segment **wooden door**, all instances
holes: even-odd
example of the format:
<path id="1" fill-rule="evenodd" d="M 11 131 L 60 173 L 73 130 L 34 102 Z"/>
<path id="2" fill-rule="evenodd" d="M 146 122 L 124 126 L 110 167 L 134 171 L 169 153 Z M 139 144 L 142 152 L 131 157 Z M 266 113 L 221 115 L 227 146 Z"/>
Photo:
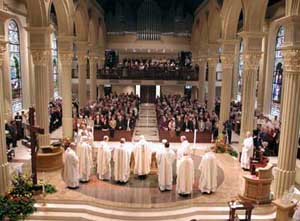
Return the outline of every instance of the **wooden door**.
<path id="1" fill-rule="evenodd" d="M 141 103 L 155 103 L 156 95 L 156 86 L 143 86 L 142 84 L 141 89 Z"/>

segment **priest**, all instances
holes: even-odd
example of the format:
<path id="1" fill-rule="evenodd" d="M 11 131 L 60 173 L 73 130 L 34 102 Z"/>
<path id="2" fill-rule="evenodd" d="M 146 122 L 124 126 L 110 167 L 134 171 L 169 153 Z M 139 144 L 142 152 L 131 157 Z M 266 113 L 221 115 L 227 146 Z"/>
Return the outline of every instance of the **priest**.
<path id="1" fill-rule="evenodd" d="M 177 193 L 184 196 L 192 194 L 193 189 L 194 175 L 194 164 L 192 159 L 188 152 L 184 152 L 183 157 L 178 161 L 177 166 L 177 184 L 176 189 L 177 187 Z"/>
<path id="2" fill-rule="evenodd" d="M 181 136 L 180 138 L 181 144 L 178 150 L 177 151 L 177 160 L 180 160 L 182 158 L 184 153 L 187 153 L 189 155 L 191 154 L 190 145 L 186 137 L 187 136 Z"/>
<path id="3" fill-rule="evenodd" d="M 98 148 L 97 155 L 97 174 L 99 179 L 102 180 L 110 180 L 111 178 L 111 150 L 108 143 L 109 139 L 109 137 L 104 135 L 103 140 Z"/>
<path id="4" fill-rule="evenodd" d="M 175 155 L 174 151 L 169 148 L 170 145 L 167 141 L 164 145 L 165 149 L 160 152 L 157 152 L 156 155 L 157 162 L 158 168 L 158 179 L 159 187 L 160 191 L 172 190 L 173 176 L 173 163 L 175 159 Z"/>
<path id="5" fill-rule="evenodd" d="M 217 160 L 215 154 L 210 147 L 209 149 L 208 147 L 207 151 L 202 158 L 202 159 L 199 166 L 200 173 L 199 184 L 199 188 L 202 193 L 206 193 L 211 194 L 211 193 L 216 191 L 217 187 Z"/>
<path id="6" fill-rule="evenodd" d="M 246 170 L 249 170 L 250 168 L 250 158 L 253 157 L 253 150 L 254 148 L 253 137 L 252 137 L 250 132 L 247 132 L 246 135 L 246 137 L 243 142 L 241 158 L 241 167 Z"/>
<path id="7" fill-rule="evenodd" d="M 114 180 L 117 182 L 123 183 L 127 183 L 129 178 L 130 172 L 130 162 L 131 150 L 127 147 L 125 142 L 126 142 L 125 138 L 121 138 L 119 147 L 116 147 L 114 150 L 113 156 L 114 168 Z"/>
<path id="8" fill-rule="evenodd" d="M 78 145 L 77 149 L 79 158 L 79 165 L 80 181 L 83 182 L 88 182 L 90 178 L 93 160 L 92 159 L 92 148 L 90 144 L 89 143 L 89 139 L 87 136 L 83 136 L 82 139 L 82 140 Z"/>
<path id="9" fill-rule="evenodd" d="M 63 179 L 69 189 L 75 189 L 79 187 L 79 159 L 75 151 L 74 151 L 76 146 L 75 145 L 73 142 L 66 150 L 64 156 L 64 162 L 63 175 Z"/>
<path id="10" fill-rule="evenodd" d="M 151 148 L 149 144 L 143 135 L 141 135 L 140 138 L 139 142 L 136 145 L 134 151 L 134 158 L 135 162 L 134 167 L 134 174 L 140 176 L 140 177 L 144 177 L 150 173 L 151 165 L 152 153 Z"/>

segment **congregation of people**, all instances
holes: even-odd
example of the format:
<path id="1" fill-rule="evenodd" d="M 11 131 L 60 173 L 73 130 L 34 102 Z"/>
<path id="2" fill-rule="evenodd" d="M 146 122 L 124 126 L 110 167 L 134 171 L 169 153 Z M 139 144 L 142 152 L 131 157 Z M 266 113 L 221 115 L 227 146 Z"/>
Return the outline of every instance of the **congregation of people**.
<path id="1" fill-rule="evenodd" d="M 131 58 L 124 58 L 122 64 L 121 62 L 120 66 L 123 67 L 130 69 L 142 70 L 149 69 L 164 69 L 173 70 L 185 67 L 188 68 L 192 68 L 192 66 L 191 59 L 187 58 L 183 61 L 181 61 L 178 59 L 155 59 L 139 58 L 135 59 Z"/>
<path id="2" fill-rule="evenodd" d="M 121 78 L 138 79 L 142 77 L 146 79 L 174 79 L 174 78 L 181 79 L 191 80 L 192 79 L 196 80 L 198 78 L 199 66 L 197 65 L 193 66 L 189 57 L 183 59 L 158 59 L 136 58 L 124 58 L 123 61 L 118 63 L 114 65 L 108 64 L 101 70 L 98 71 L 101 77 Z"/>
<path id="3" fill-rule="evenodd" d="M 201 104 L 198 100 L 191 98 L 187 96 L 171 95 L 158 97 L 156 101 L 156 110 L 157 114 L 158 126 L 160 130 L 169 131 L 177 133 L 178 136 L 181 131 L 188 132 L 192 132 L 196 130 L 201 132 L 208 131 L 213 133 L 213 140 L 217 139 L 218 133 L 218 123 L 219 119 L 218 115 L 215 110 L 210 113 L 208 112 L 205 104 Z"/>
<path id="4" fill-rule="evenodd" d="M 131 131 L 135 128 L 136 120 L 138 119 L 139 107 L 140 102 L 139 97 L 133 94 L 118 94 L 114 93 L 100 98 L 98 98 L 96 102 L 90 102 L 89 104 L 79 111 L 78 117 L 74 117 L 74 129 L 76 132 L 84 126 L 90 128 L 93 130 L 109 131 L 110 137 L 113 137 L 115 130 L 124 130 Z M 73 116 L 77 116 L 76 112 L 78 108 L 74 107 L 74 112 Z"/>
<path id="5" fill-rule="evenodd" d="M 176 190 L 179 195 L 189 195 L 193 193 L 193 188 L 195 181 L 195 169 L 200 170 L 199 184 L 198 189 L 203 193 L 212 193 L 216 191 L 217 187 L 217 160 L 213 151 L 209 148 L 203 156 L 199 166 L 199 168 L 195 168 L 192 156 L 192 147 L 184 136 L 180 137 L 182 142 L 178 150 L 174 150 L 166 140 L 163 141 L 159 148 L 154 148 L 152 143 L 146 141 L 145 136 L 140 136 L 140 140 L 135 143 L 126 142 L 124 138 L 121 139 L 119 144 L 114 146 L 109 143 L 109 137 L 105 136 L 98 146 L 92 143 L 88 136 L 82 136 L 80 140 L 76 143 L 72 143 L 65 151 L 65 161 L 63 173 L 63 178 L 68 188 L 78 188 L 81 182 L 88 182 L 92 174 L 92 169 L 95 163 L 96 171 L 96 175 L 99 180 L 106 181 L 112 181 L 119 184 L 124 184 L 128 182 L 131 177 L 131 155 L 133 155 L 134 163 L 132 173 L 140 179 L 145 179 L 150 174 L 152 165 L 152 156 L 154 153 L 158 170 L 158 188 L 162 191 L 171 191 L 173 188 L 173 180 L 176 176 Z M 174 164 L 176 169 L 174 170 Z"/>

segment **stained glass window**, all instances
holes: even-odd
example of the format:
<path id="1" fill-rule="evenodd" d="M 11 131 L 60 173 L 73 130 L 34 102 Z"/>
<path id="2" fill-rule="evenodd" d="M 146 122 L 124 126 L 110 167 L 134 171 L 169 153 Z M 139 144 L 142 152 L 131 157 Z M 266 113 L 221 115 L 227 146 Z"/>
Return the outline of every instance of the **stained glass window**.
<path id="1" fill-rule="evenodd" d="M 58 66 L 58 54 L 57 39 L 56 34 L 53 32 L 51 35 L 51 40 L 52 58 L 52 62 L 53 80 L 54 94 L 54 98 L 57 98 L 59 95 L 59 83 Z"/>
<path id="2" fill-rule="evenodd" d="M 17 24 L 14 20 L 10 20 L 8 24 L 8 32 L 9 52 L 10 78 L 11 82 L 12 94 L 12 111 L 15 112 L 19 111 L 23 108 L 22 99 L 22 80 L 21 71 L 20 50 L 20 46 L 19 29 Z"/>
<path id="3" fill-rule="evenodd" d="M 243 60 L 243 49 L 244 51 L 243 41 L 241 41 L 240 46 L 239 54 L 239 58 L 238 75 L 238 95 L 237 100 L 241 101 L 242 89 L 242 76 L 244 63 Z"/>
<path id="4" fill-rule="evenodd" d="M 281 115 L 280 114 L 280 106 L 282 91 L 283 71 L 283 65 L 282 46 L 284 42 L 284 29 L 281 25 L 277 33 L 275 47 L 275 52 L 274 67 L 272 85 L 272 107 L 271 114 L 275 116 Z"/>

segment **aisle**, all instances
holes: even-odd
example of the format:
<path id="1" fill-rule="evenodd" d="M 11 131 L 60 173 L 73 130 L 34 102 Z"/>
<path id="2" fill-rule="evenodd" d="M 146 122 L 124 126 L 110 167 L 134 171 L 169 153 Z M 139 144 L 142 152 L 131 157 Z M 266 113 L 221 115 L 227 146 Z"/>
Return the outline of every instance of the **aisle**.
<path id="1" fill-rule="evenodd" d="M 133 137 L 133 141 L 138 141 L 140 135 L 144 135 L 146 139 L 147 140 L 153 142 L 159 142 L 159 135 L 157 127 L 157 120 L 156 116 L 155 105 L 153 104 L 141 104 L 140 109 L 139 115 L 139 119 L 137 122 L 134 132 Z"/>

